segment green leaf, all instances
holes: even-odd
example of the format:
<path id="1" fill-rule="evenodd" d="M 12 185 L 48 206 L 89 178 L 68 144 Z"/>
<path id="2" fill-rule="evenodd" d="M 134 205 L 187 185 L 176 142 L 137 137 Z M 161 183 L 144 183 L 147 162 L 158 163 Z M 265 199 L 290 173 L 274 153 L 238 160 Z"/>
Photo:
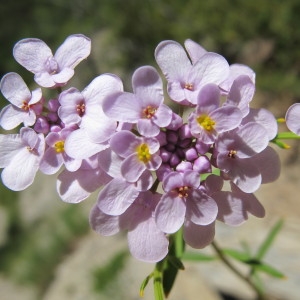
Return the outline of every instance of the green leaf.
<path id="1" fill-rule="evenodd" d="M 279 132 L 275 138 L 275 140 L 280 139 L 300 139 L 300 136 L 292 132 L 281 132 L 280 134 Z"/>
<path id="2" fill-rule="evenodd" d="M 178 258 L 174 256 L 168 256 L 168 262 L 169 262 L 176 268 L 182 270 L 186 269 L 185 268 L 181 260 Z"/>
<path id="3" fill-rule="evenodd" d="M 173 265 L 173 264 L 168 261 L 167 266 L 164 270 L 163 273 L 163 290 L 166 297 L 168 297 L 169 294 L 173 286 L 179 269 Z"/>
<path id="4" fill-rule="evenodd" d="M 202 262 L 206 262 L 216 260 L 216 257 L 214 256 L 201 253 L 191 252 L 187 252 L 183 254 L 182 259 L 184 260 Z"/>
<path id="5" fill-rule="evenodd" d="M 265 289 L 263 280 L 260 277 L 258 273 L 259 272 L 257 272 L 253 269 L 252 275 L 253 281 L 253 282 L 256 287 L 260 292 L 262 294 L 266 293 L 265 292 Z"/>
<path id="6" fill-rule="evenodd" d="M 271 266 L 263 263 L 264 264 L 257 264 L 259 265 L 255 266 L 255 270 L 258 271 L 266 273 L 271 276 L 276 278 L 285 279 L 286 277 L 283 273 Z"/>
<path id="7" fill-rule="evenodd" d="M 247 253 L 232 249 L 222 249 L 222 251 L 224 254 L 229 256 L 239 261 L 243 262 L 247 262 L 251 260 L 251 256 Z"/>
<path id="8" fill-rule="evenodd" d="M 255 259 L 260 260 L 263 258 L 273 243 L 275 239 L 275 238 L 281 229 L 283 225 L 284 222 L 283 219 L 280 219 L 273 227 L 270 231 L 265 240 L 261 245 L 258 250 L 255 256 Z"/>
<path id="9" fill-rule="evenodd" d="M 140 297 L 144 297 L 144 291 L 146 287 L 148 284 L 149 280 L 153 277 L 153 273 L 152 273 L 146 277 L 143 281 L 140 287 L 140 293 L 139 291 Z"/>

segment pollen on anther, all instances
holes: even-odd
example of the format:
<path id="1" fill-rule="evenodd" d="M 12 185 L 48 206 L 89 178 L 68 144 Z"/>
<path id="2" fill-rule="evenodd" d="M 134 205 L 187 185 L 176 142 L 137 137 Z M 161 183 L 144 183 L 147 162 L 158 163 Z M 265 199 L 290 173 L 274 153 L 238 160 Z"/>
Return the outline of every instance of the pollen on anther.
<path id="1" fill-rule="evenodd" d="M 55 143 L 54 146 L 56 153 L 60 153 L 64 152 L 64 141 L 59 141 Z"/>
<path id="2" fill-rule="evenodd" d="M 237 153 L 237 151 L 235 150 L 230 150 L 227 156 L 231 158 L 235 158 L 235 157 Z"/>
<path id="3" fill-rule="evenodd" d="M 30 106 L 27 101 L 23 101 L 21 108 L 22 109 L 25 111 L 28 111 L 30 107 Z"/>
<path id="4" fill-rule="evenodd" d="M 143 112 L 143 117 L 149 119 L 151 119 L 155 114 L 157 110 L 158 109 L 149 105 L 150 106 L 146 106 L 148 107 L 144 108 L 142 112 Z"/>
<path id="5" fill-rule="evenodd" d="M 76 110 L 79 116 L 82 117 L 85 113 L 85 108 L 86 110 L 85 105 L 85 103 L 82 102 L 82 103 L 76 105 Z"/>
<path id="6" fill-rule="evenodd" d="M 193 84 L 189 83 L 185 83 L 184 88 L 191 91 L 194 89 Z"/>

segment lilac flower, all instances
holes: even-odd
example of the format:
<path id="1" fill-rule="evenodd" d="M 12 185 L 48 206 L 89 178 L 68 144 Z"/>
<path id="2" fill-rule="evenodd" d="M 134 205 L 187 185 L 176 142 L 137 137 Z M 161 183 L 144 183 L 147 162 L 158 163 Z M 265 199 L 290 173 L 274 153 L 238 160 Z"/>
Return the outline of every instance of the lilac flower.
<path id="1" fill-rule="evenodd" d="M 148 66 L 143 66 L 135 71 L 132 78 L 133 94 L 131 93 L 123 92 L 117 93 L 106 98 L 103 105 L 103 109 L 106 115 L 109 117 L 122 122 L 136 123 L 138 132 L 142 135 L 148 137 L 152 137 L 158 135 L 161 127 L 165 127 L 170 124 L 172 117 L 172 110 L 163 104 L 164 99 L 163 94 L 163 86 L 161 78 L 155 68 Z"/>
<path id="2" fill-rule="evenodd" d="M 2 127 L 6 130 L 10 130 L 16 127 L 22 123 L 26 126 L 31 126 L 35 123 L 36 119 L 36 114 L 41 112 L 40 105 L 39 105 L 42 100 L 42 92 L 40 88 L 38 88 L 31 93 L 21 76 L 16 73 L 7 73 L 2 79 L 0 84 L 1 86 L 1 91 L 5 98 L 11 103 L 2 109 L 0 116 L 0 123 Z"/>
<path id="3" fill-rule="evenodd" d="M 102 235 L 108 236 L 113 235 L 122 230 L 127 230 L 128 232 L 127 236 L 129 249 L 132 255 L 136 258 L 143 261 L 153 263 L 160 261 L 168 254 L 168 240 L 166 236 L 156 225 L 153 213 L 158 202 L 160 195 L 147 192 L 140 193 L 138 198 L 133 203 L 124 213 L 118 216 L 114 216 L 108 215 L 102 212 L 96 204 L 92 209 L 90 215 L 90 223 L 93 230 Z"/>
<path id="4" fill-rule="evenodd" d="M 229 73 L 229 66 L 226 60 L 222 56 L 215 53 L 209 52 L 200 55 L 199 59 L 193 65 L 190 61 L 183 47 L 178 43 L 174 41 L 162 41 L 157 47 L 155 51 L 155 56 L 156 60 L 168 82 L 168 92 L 172 100 L 185 105 L 193 105 L 197 104 L 197 96 L 201 88 L 208 83 L 214 83 L 218 85 L 226 79 Z"/>
<path id="5" fill-rule="evenodd" d="M 296 103 L 289 107 L 289 108 L 286 113 L 285 120 L 286 118 L 286 124 L 289 130 L 298 135 L 300 135 L 300 103 Z"/>
<path id="6" fill-rule="evenodd" d="M 224 175 L 234 182 L 243 192 L 251 193 L 257 190 L 261 183 L 261 173 L 258 167 L 253 162 L 253 157 L 264 150 L 267 146 L 269 141 L 266 129 L 262 126 L 253 122 L 245 125 L 234 130 L 220 134 L 215 144 L 214 155 L 215 162 L 217 167 L 224 172 Z"/>
<path id="7" fill-rule="evenodd" d="M 158 155 L 159 145 L 158 141 L 154 138 L 143 138 L 135 136 L 132 132 L 128 131 L 122 131 L 114 134 L 110 141 L 110 146 L 112 150 L 122 157 L 125 158 L 122 164 L 121 169 L 122 174 L 128 182 L 136 182 L 143 172 L 146 170 L 154 171 L 158 169 L 162 161 L 160 156 Z"/>
<path id="8" fill-rule="evenodd" d="M 236 78 L 242 75 L 246 75 L 251 81 L 254 85 L 255 83 L 255 74 L 253 70 L 247 66 L 242 64 L 233 64 L 229 66 L 229 74 L 227 78 L 222 82 L 219 85 L 220 88 L 222 92 L 222 94 L 227 94 L 231 88 L 232 85 Z M 192 64 L 196 64 L 204 54 L 208 53 L 207 52 L 202 46 L 195 42 L 190 39 L 187 39 L 184 43 L 186 49 L 188 53 L 191 60 Z"/>
<path id="9" fill-rule="evenodd" d="M 82 161 L 79 159 L 74 159 L 68 156 L 65 151 L 64 147 L 65 141 L 67 137 L 73 130 L 68 128 L 64 128 L 59 132 L 50 132 L 45 139 L 46 143 L 48 146 L 42 159 L 40 165 L 40 169 L 43 173 L 48 174 L 53 174 L 57 172 L 64 163 L 66 169 L 72 172 L 76 171 L 80 166 Z"/>
<path id="10" fill-rule="evenodd" d="M 161 230 L 166 233 L 173 233 L 179 230 L 186 221 L 192 222 L 194 224 L 204 226 L 208 225 L 215 221 L 217 214 L 217 206 L 214 200 L 203 192 L 199 187 L 200 185 L 200 177 L 198 173 L 193 171 L 188 170 L 183 173 L 177 172 L 172 172 L 165 176 L 163 183 L 163 187 L 165 192 L 157 206 L 155 212 L 156 223 Z M 187 226 L 192 226 L 189 222 Z"/>
<path id="11" fill-rule="evenodd" d="M 44 136 L 41 134 L 37 134 L 30 128 L 22 127 L 19 134 L 0 135 L 0 167 L 4 169 L 1 175 L 3 183 L 10 189 L 16 191 L 23 190 L 32 184 L 36 173 L 39 167 L 40 161 L 44 152 L 45 145 Z"/>
<path id="12" fill-rule="evenodd" d="M 242 119 L 242 114 L 240 110 L 236 107 L 232 105 L 228 105 L 220 107 L 220 92 L 218 87 L 214 84 L 208 84 L 202 88 L 198 96 L 197 106 L 195 110 L 190 114 L 189 119 L 189 126 L 192 134 L 196 137 L 203 143 L 208 144 L 212 144 L 220 133 L 236 128 L 240 123 Z"/>
<path id="13" fill-rule="evenodd" d="M 65 85 L 74 74 L 74 68 L 84 59 L 90 54 L 91 48 L 91 43 L 90 39 L 80 34 L 75 34 L 69 36 L 57 50 L 53 57 L 51 49 L 47 45 L 46 43 L 39 39 L 31 38 L 23 39 L 16 44 L 13 50 L 13 54 L 17 62 L 31 72 L 35 74 L 34 79 L 42 87 L 52 88 Z"/>

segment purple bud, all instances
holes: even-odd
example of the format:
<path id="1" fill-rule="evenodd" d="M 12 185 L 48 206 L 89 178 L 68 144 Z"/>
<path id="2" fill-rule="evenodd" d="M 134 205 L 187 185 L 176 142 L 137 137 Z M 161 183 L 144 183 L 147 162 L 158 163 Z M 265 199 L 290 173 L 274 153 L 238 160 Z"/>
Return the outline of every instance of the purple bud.
<path id="1" fill-rule="evenodd" d="M 171 156 L 171 153 L 164 149 L 161 149 L 160 154 L 161 157 L 163 162 L 165 163 L 168 162 Z"/>
<path id="2" fill-rule="evenodd" d="M 155 137 L 158 141 L 161 146 L 163 146 L 167 144 L 166 133 L 164 131 L 160 131 L 158 135 Z"/>
<path id="3" fill-rule="evenodd" d="M 181 160 L 180 159 L 177 155 L 176 153 L 173 153 L 169 161 L 169 163 L 171 167 L 176 167 L 174 166 L 178 165 Z"/>
<path id="4" fill-rule="evenodd" d="M 58 100 L 56 99 L 50 99 L 48 102 L 48 107 L 49 111 L 53 112 L 57 112 L 57 111 L 60 106 L 60 104 Z"/>
<path id="5" fill-rule="evenodd" d="M 47 134 L 49 132 L 50 128 L 50 126 L 46 118 L 42 116 L 41 116 L 39 117 L 38 117 L 34 126 L 34 130 L 39 133 Z"/>
<path id="6" fill-rule="evenodd" d="M 197 149 L 198 153 L 203 154 L 207 153 L 211 145 L 209 144 L 205 144 L 198 140 L 197 141 L 195 147 Z"/>
<path id="7" fill-rule="evenodd" d="M 189 138 L 179 141 L 178 146 L 180 146 L 182 148 L 188 148 L 190 145 L 192 141 L 190 138 Z"/>
<path id="8" fill-rule="evenodd" d="M 189 124 L 183 124 L 179 130 L 179 135 L 182 140 L 186 139 L 187 138 L 191 138 L 192 136 L 190 129 L 188 125 Z"/>
<path id="9" fill-rule="evenodd" d="M 166 150 L 170 152 L 176 151 L 175 150 L 176 146 L 173 144 L 167 144 L 165 147 Z"/>
<path id="10" fill-rule="evenodd" d="M 193 169 L 201 174 L 206 173 L 211 173 L 212 169 L 211 168 L 211 164 L 208 158 L 209 157 L 204 156 L 200 156 L 195 160 L 193 165 Z"/>
<path id="11" fill-rule="evenodd" d="M 195 160 L 198 156 L 198 153 L 196 149 L 195 148 L 191 148 L 189 149 L 188 149 L 184 151 L 185 153 L 186 160 L 191 161 Z"/>
<path id="12" fill-rule="evenodd" d="M 172 131 L 168 131 L 167 134 L 167 141 L 173 144 L 176 144 L 178 140 L 178 136 L 176 132 Z"/>
<path id="13" fill-rule="evenodd" d="M 53 125 L 50 127 L 50 131 L 53 132 L 60 132 L 62 129 L 63 128 L 57 125 Z"/>
<path id="14" fill-rule="evenodd" d="M 58 116 L 56 112 L 50 112 L 47 114 L 47 118 L 50 119 L 48 120 L 54 123 L 58 120 Z"/>
<path id="15" fill-rule="evenodd" d="M 183 161 L 177 165 L 176 170 L 176 171 L 181 172 L 185 172 L 187 170 L 192 170 L 192 163 L 190 162 Z"/>
<path id="16" fill-rule="evenodd" d="M 182 118 L 178 115 L 175 112 L 174 114 L 173 112 L 172 117 L 171 123 L 165 128 L 172 130 L 177 130 L 182 126 L 183 122 Z"/>

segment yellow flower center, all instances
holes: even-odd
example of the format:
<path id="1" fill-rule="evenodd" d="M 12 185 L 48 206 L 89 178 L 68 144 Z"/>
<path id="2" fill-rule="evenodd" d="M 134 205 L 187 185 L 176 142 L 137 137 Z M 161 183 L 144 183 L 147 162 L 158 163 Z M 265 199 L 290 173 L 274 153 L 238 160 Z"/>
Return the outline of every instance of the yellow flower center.
<path id="1" fill-rule="evenodd" d="M 27 101 L 23 101 L 22 104 L 21 108 L 25 111 L 28 111 L 30 108 L 30 106 Z"/>
<path id="2" fill-rule="evenodd" d="M 147 144 L 143 143 L 144 144 L 139 145 L 136 150 L 138 158 L 138 159 L 144 163 L 150 162 L 148 161 L 151 159 L 151 155 L 149 151 L 149 148 Z"/>
<path id="3" fill-rule="evenodd" d="M 209 116 L 205 114 L 203 115 L 198 116 L 196 120 L 197 120 L 198 124 L 203 127 L 206 131 L 212 131 L 214 129 L 214 125 L 216 124 L 214 120 L 209 117 Z"/>
<path id="4" fill-rule="evenodd" d="M 231 158 L 235 158 L 237 153 L 237 151 L 235 150 L 230 150 L 228 154 L 228 157 Z"/>
<path id="5" fill-rule="evenodd" d="M 64 152 L 64 141 L 59 141 L 55 143 L 54 146 L 56 153 L 60 153 Z"/>

